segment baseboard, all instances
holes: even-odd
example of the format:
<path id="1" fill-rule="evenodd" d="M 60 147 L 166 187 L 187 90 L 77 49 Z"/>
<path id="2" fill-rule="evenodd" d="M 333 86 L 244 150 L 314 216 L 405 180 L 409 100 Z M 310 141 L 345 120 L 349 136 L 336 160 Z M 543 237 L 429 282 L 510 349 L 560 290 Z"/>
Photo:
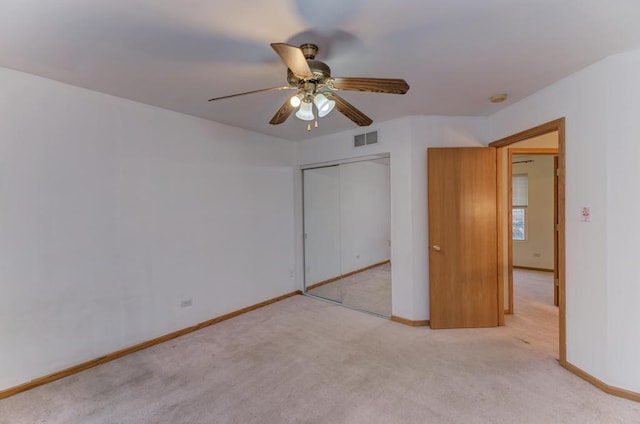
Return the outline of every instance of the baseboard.
<path id="1" fill-rule="evenodd" d="M 513 268 L 516 269 L 529 270 L 533 271 L 550 272 L 554 272 L 554 269 L 542 268 L 534 267 L 522 266 L 518 266 L 514 265 Z"/>
<path id="2" fill-rule="evenodd" d="M 147 348 L 187 334 L 229 319 L 260 308 L 277 302 L 296 295 L 301 295 L 303 291 L 297 290 L 235 311 L 165 335 L 134 345 L 126 348 L 79 364 L 7 389 L 0 391 L 0 400 L 34 388 L 63 378 L 86 370 Z"/>
<path id="3" fill-rule="evenodd" d="M 306 288 L 306 292 L 322 286 L 332 283 L 339 280 L 343 278 L 342 274 L 339 276 L 335 277 L 316 283 L 315 283 L 310 286 Z"/>
<path id="4" fill-rule="evenodd" d="M 638 402 L 640 402 L 640 393 L 627 390 L 612 386 L 602 381 L 586 372 L 574 365 L 568 362 L 565 363 L 565 368 L 608 394 L 627 399 Z"/>
<path id="5" fill-rule="evenodd" d="M 416 327 L 421 326 L 429 326 L 430 323 L 429 320 L 411 320 L 404 318 L 398 316 L 392 315 L 390 319 L 393 321 L 410 326 Z"/>
<path id="6" fill-rule="evenodd" d="M 373 268 L 390 263 L 390 260 L 386 260 L 381 262 L 373 264 L 363 268 L 353 271 L 319 282 L 315 283 L 305 289 L 309 291 L 314 289 L 334 282 L 343 278 L 351 276 L 355 274 L 360 273 Z"/>

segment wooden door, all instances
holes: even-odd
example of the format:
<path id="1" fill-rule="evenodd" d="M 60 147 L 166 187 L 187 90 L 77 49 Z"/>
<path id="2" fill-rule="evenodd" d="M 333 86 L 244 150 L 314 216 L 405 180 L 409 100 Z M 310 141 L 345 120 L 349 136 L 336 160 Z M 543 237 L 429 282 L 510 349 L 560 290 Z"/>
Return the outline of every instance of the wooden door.
<path id="1" fill-rule="evenodd" d="M 430 324 L 432 328 L 487 327 L 497 326 L 499 322 L 498 287 L 496 148 L 429 148 L 427 153 L 428 159 L 429 272 L 430 288 Z"/>

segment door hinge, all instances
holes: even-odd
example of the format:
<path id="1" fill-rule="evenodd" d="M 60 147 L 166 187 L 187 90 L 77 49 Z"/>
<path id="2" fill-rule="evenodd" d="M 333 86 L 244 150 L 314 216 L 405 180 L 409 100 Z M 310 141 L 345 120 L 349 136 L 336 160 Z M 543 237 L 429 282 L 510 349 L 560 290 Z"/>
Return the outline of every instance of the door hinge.
<path id="1" fill-rule="evenodd" d="M 554 281 L 555 286 L 559 286 L 559 279 L 557 278 L 555 278 Z"/>
<path id="2" fill-rule="evenodd" d="M 555 176 L 559 177 L 560 175 L 560 173 L 559 168 L 556 168 L 555 171 Z"/>
<path id="3" fill-rule="evenodd" d="M 555 231 L 558 232 L 559 232 L 560 228 L 559 224 L 555 224 Z"/>

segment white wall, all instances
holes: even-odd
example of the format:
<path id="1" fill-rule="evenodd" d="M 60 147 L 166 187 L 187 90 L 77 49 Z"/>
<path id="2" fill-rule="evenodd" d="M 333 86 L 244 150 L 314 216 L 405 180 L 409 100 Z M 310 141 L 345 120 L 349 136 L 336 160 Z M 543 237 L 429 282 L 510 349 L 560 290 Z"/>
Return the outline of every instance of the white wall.
<path id="1" fill-rule="evenodd" d="M 294 149 L 291 143 L 5 69 L 0 69 L 0 292 L 0 390 L 122 348 L 297 289 L 294 279 Z M 181 300 L 192 299 L 192 307 L 180 308 Z"/>
<path id="2" fill-rule="evenodd" d="M 429 318 L 427 234 L 426 173 L 426 148 L 432 146 L 469 146 L 487 144 L 487 118 L 447 117 L 434 116 L 430 117 L 410 117 L 374 124 L 365 131 L 379 131 L 378 144 L 353 148 L 353 135 L 364 132 L 360 127 L 337 134 L 303 141 L 297 145 L 298 160 L 301 165 L 318 163 L 382 153 L 390 153 L 391 224 L 392 300 L 392 314 L 412 320 L 424 320 Z"/>
<path id="3" fill-rule="evenodd" d="M 522 162 L 512 164 L 512 174 L 526 174 L 528 178 L 528 206 L 526 210 L 526 241 L 513 240 L 513 266 L 519 266 L 553 270 L 554 264 L 554 155 L 519 155 L 515 161 Z M 525 163 L 521 161 L 532 161 Z"/>
<path id="4" fill-rule="evenodd" d="M 640 51 L 618 55 L 597 63 L 552 85 L 490 117 L 493 130 L 492 139 L 498 139 L 560 117 L 566 117 L 566 275 L 567 361 L 609 384 L 640 393 L 640 337 L 638 323 L 640 319 L 640 293 L 637 260 L 640 255 L 640 248 L 636 242 L 640 229 L 631 218 L 640 205 L 639 197 L 628 195 L 631 181 L 640 181 L 640 154 L 638 148 L 640 99 Z M 580 222 L 580 209 L 583 205 L 591 208 L 591 223 Z"/>
<path id="5" fill-rule="evenodd" d="M 607 122 L 606 157 L 599 160 L 606 165 L 606 227 L 607 294 L 605 298 L 608 312 L 607 323 L 608 341 L 607 360 L 608 371 L 607 380 L 614 385 L 640 392 L 640 290 L 640 267 L 638 263 L 640 256 L 640 226 L 636 219 L 640 204 L 637 185 L 640 180 L 640 76 L 640 51 L 611 57 L 606 63 L 609 76 L 607 82 Z"/>

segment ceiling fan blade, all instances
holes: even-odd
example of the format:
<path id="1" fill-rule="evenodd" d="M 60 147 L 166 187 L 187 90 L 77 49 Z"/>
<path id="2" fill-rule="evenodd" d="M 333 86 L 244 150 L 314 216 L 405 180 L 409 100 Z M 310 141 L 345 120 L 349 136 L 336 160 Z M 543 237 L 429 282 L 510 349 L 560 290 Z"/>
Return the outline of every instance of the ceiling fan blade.
<path id="1" fill-rule="evenodd" d="M 272 118 L 269 123 L 272 125 L 277 125 L 283 123 L 291 114 L 296 108 L 290 104 L 290 100 L 288 98 L 285 102 L 276 113 Z"/>
<path id="2" fill-rule="evenodd" d="M 357 91 L 372 92 L 398 94 L 405 94 L 409 89 L 408 83 L 403 79 L 375 78 L 345 78 L 337 77 L 331 79 L 330 86 L 338 90 Z"/>
<path id="3" fill-rule="evenodd" d="M 336 108 L 344 115 L 355 123 L 360 126 L 368 126 L 373 122 L 372 119 L 367 116 L 343 98 L 335 93 L 329 92 L 322 93 L 336 102 Z"/>
<path id="4" fill-rule="evenodd" d="M 282 43 L 272 43 L 271 46 L 281 58 L 283 61 L 292 72 L 299 77 L 309 78 L 313 76 L 313 74 L 300 48 L 298 47 Z"/>
<path id="5" fill-rule="evenodd" d="M 209 102 L 224 99 L 240 96 L 257 93 L 271 91 L 276 91 L 292 89 L 297 89 L 296 87 L 286 86 L 281 86 L 279 87 L 274 87 L 256 90 L 240 93 L 224 96 L 213 98 L 208 100 Z"/>

